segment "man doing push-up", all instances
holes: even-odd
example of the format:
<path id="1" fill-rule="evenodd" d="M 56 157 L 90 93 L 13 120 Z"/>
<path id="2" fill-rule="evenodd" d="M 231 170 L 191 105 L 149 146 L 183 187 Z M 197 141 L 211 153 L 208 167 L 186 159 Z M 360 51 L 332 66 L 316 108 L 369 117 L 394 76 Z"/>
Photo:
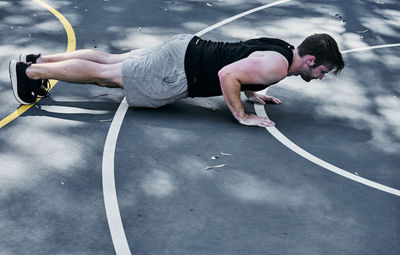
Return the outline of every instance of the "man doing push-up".
<path id="1" fill-rule="evenodd" d="M 22 104 L 33 104 L 38 97 L 46 97 L 48 90 L 47 79 L 54 79 L 71 83 L 92 84 L 108 87 L 123 88 L 128 104 L 132 107 L 159 107 L 186 97 L 206 97 L 223 95 L 227 105 L 239 124 L 266 127 L 275 125 L 269 118 L 245 113 L 239 92 L 243 91 L 250 101 L 263 104 L 267 101 L 279 104 L 280 100 L 271 96 L 255 93 L 290 76 L 299 76 L 308 83 L 313 79 L 321 79 L 330 71 L 335 75 L 343 69 L 344 62 L 335 40 L 327 34 L 315 34 L 308 37 L 296 48 L 283 40 L 271 38 L 261 38 L 232 43 L 204 40 L 195 35 L 183 34 L 173 37 L 159 46 L 135 50 L 121 54 L 110 54 L 88 49 L 65 53 L 43 56 L 39 54 L 20 55 L 19 61 L 11 60 L 9 67 L 11 83 L 15 98 Z"/>

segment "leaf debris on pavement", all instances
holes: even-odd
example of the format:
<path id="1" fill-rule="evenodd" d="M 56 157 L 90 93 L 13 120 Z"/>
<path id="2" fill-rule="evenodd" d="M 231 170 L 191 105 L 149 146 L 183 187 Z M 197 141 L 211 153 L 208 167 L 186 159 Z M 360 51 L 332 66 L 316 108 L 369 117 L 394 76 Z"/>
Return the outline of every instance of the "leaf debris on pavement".
<path id="1" fill-rule="evenodd" d="M 347 20 L 343 19 L 342 15 L 339 13 L 335 13 L 337 14 L 333 15 L 341 20 L 341 23 L 345 23 L 346 21 Z"/>
<path id="2" fill-rule="evenodd" d="M 225 164 L 222 164 L 218 165 L 212 166 L 208 166 L 204 169 L 206 170 L 209 170 L 215 168 L 220 168 L 226 166 Z"/>
<path id="3" fill-rule="evenodd" d="M 100 94 L 93 97 L 97 98 L 98 97 L 109 96 L 109 94 Z"/>
<path id="4" fill-rule="evenodd" d="M 360 37 L 362 40 L 365 34 L 366 33 L 370 30 L 367 29 L 366 30 L 358 31 L 355 32 L 359 34 L 360 34 Z"/>

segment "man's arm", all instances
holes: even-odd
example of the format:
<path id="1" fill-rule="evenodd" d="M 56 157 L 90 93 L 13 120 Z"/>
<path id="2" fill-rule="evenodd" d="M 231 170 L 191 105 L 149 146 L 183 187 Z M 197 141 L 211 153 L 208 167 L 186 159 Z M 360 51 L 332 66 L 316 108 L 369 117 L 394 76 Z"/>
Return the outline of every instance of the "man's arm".
<path id="1" fill-rule="evenodd" d="M 241 86 L 239 80 L 233 79 L 227 75 L 222 75 L 220 78 L 222 92 L 225 100 L 230 110 L 239 123 L 245 125 L 266 127 L 267 126 L 273 126 L 274 124 L 272 121 L 265 117 L 261 117 L 254 115 L 249 115 L 245 113 L 240 97 L 240 88 Z"/>
<path id="2" fill-rule="evenodd" d="M 275 125 L 272 121 L 267 118 L 254 115 L 249 115 L 245 113 L 240 97 L 240 92 L 241 84 L 273 84 L 287 76 L 287 72 L 288 64 L 285 58 L 277 52 L 267 52 L 266 54 L 260 57 L 249 57 L 238 61 L 226 66 L 220 70 L 218 74 L 220 81 L 221 89 L 225 100 L 230 110 L 239 123 L 246 125 L 251 125 L 264 127 Z"/>

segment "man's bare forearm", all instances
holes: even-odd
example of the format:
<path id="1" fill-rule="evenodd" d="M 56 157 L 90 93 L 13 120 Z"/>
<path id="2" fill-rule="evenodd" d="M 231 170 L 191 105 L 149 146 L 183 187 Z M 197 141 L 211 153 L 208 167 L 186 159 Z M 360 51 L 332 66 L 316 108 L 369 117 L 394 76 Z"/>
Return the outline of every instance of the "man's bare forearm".
<path id="1" fill-rule="evenodd" d="M 225 74 L 225 75 L 220 76 L 221 89 L 225 100 L 230 110 L 235 118 L 240 122 L 241 119 L 245 117 L 245 113 L 244 108 L 242 102 L 240 98 L 240 89 L 241 85 L 239 81 L 229 76 L 229 74 Z"/>

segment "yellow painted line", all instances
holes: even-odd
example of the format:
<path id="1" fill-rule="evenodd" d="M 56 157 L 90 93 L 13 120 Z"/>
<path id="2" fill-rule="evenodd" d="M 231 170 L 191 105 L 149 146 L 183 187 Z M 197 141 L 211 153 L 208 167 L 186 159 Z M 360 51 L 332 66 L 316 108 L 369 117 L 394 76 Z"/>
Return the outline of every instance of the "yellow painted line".
<path id="1" fill-rule="evenodd" d="M 74 31 L 71 25 L 65 17 L 55 9 L 46 3 L 41 0 L 33 0 L 31 1 L 35 2 L 43 7 L 52 13 L 62 24 L 66 32 L 68 41 L 67 45 L 67 49 L 66 52 L 70 52 L 75 50 L 76 46 L 76 39 Z M 39 101 L 40 101 L 40 98 L 38 98 L 35 103 L 28 105 L 23 105 L 21 106 L 16 110 L 5 118 L 0 121 L 0 128 L 4 127 L 6 125 L 17 118 L 34 105 Z M 57 80 L 50 80 L 50 89 L 54 87 L 54 86 L 57 82 Z"/>

